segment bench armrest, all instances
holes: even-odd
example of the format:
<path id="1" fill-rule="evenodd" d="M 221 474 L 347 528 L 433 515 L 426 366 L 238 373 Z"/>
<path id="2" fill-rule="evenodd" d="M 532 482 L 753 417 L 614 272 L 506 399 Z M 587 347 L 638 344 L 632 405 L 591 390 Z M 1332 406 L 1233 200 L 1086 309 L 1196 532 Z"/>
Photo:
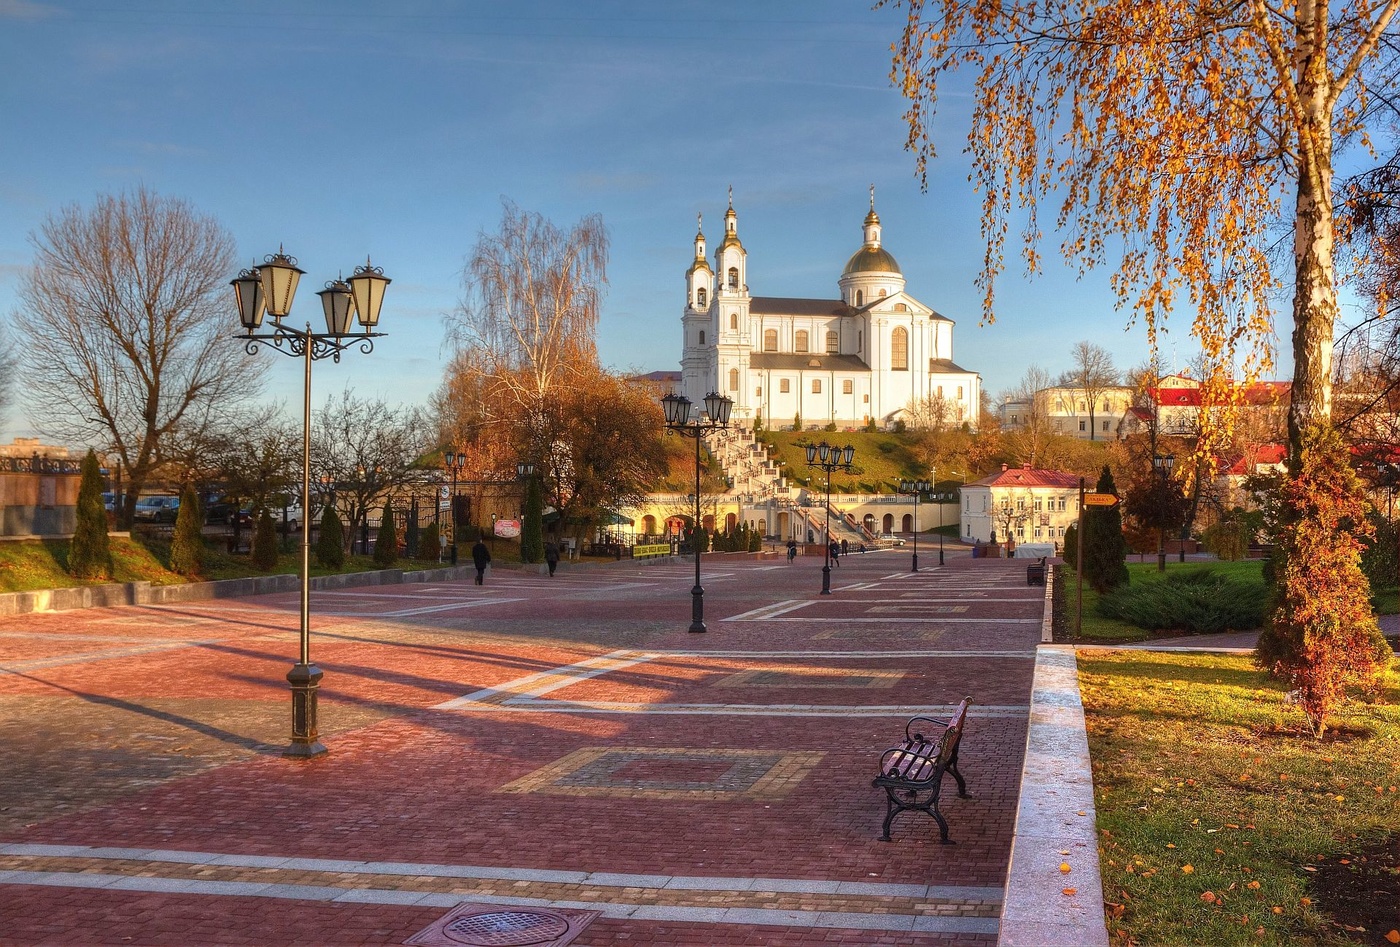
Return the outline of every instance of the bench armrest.
<path id="1" fill-rule="evenodd" d="M 906 740 L 917 742 L 934 742 L 926 735 L 913 730 L 915 724 L 921 721 L 932 724 L 942 730 L 946 730 L 950 725 L 950 721 L 942 720 L 926 716 L 915 716 L 906 723 L 905 732 Z"/>

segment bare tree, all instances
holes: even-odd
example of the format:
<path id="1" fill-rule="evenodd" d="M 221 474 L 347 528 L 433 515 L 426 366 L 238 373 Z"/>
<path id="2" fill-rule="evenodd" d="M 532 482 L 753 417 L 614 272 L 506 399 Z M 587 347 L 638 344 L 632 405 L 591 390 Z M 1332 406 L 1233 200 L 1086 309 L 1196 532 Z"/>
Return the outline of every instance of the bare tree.
<path id="1" fill-rule="evenodd" d="M 7 413 L 12 402 L 14 390 L 15 373 L 14 369 L 17 359 L 13 344 L 10 340 L 4 323 L 0 321 L 0 425 L 3 425 Z"/>
<path id="2" fill-rule="evenodd" d="M 939 432 L 945 429 L 954 416 L 955 405 L 940 392 L 929 395 L 913 397 L 904 408 L 906 424 L 910 430 Z"/>
<path id="3" fill-rule="evenodd" d="M 530 460 L 541 460 L 554 432 L 544 427 L 546 405 L 590 377 L 597 365 L 595 333 L 606 277 L 608 238 L 599 215 L 585 216 L 572 230 L 564 231 L 539 214 L 527 212 L 505 200 L 500 230 L 494 234 L 481 234 L 464 270 L 464 299 L 449 323 L 449 339 L 459 351 L 452 368 L 479 376 L 484 421 L 504 420 L 525 430 L 534 440 Z"/>
<path id="4" fill-rule="evenodd" d="M 204 405 L 228 405 L 258 392 L 260 367 L 224 352 L 221 338 L 228 328 L 227 279 L 234 266 L 233 239 L 215 219 L 200 215 L 190 204 L 140 188 L 135 193 L 100 197 L 90 209 L 73 205 L 50 217 L 31 238 L 36 258 L 19 291 L 27 317 L 21 322 L 28 408 L 34 422 L 55 436 L 80 443 L 101 436 L 126 470 L 126 500 L 120 519 L 128 524 L 135 497 L 166 459 L 162 442 Z"/>
<path id="5" fill-rule="evenodd" d="M 1108 351 L 1093 343 L 1086 341 L 1080 341 L 1074 345 L 1071 351 L 1072 368 L 1060 375 L 1059 383 L 1062 387 L 1071 388 L 1083 394 L 1087 404 L 1091 440 L 1096 439 L 1095 412 L 1098 399 L 1106 390 L 1119 384 L 1119 374 Z"/>
<path id="6" fill-rule="evenodd" d="M 1023 420 L 1018 419 L 1018 425 L 1005 431 L 1008 448 L 1017 459 L 1037 466 L 1042 462 L 1052 435 L 1049 424 L 1048 409 L 1044 392 L 1051 384 L 1050 374 L 1038 365 L 1032 364 L 1014 387 L 1005 394 L 1005 401 L 1024 405 Z"/>
<path id="7" fill-rule="evenodd" d="M 418 463 L 427 448 L 428 426 L 417 409 L 393 409 L 380 400 L 357 399 L 350 388 L 337 396 L 328 396 L 324 407 L 314 415 L 311 436 L 312 481 L 323 484 L 334 498 L 335 505 L 347 527 L 347 544 L 353 540 L 356 527 L 367 525 L 370 511 L 382 507 L 383 501 L 393 490 L 417 479 Z M 310 522 L 316 514 L 304 511 Z"/>

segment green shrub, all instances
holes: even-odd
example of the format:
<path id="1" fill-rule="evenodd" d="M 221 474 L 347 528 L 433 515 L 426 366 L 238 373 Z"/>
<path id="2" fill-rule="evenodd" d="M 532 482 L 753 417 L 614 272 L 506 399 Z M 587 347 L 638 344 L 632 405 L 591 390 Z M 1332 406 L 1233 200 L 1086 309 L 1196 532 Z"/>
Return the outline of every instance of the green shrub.
<path id="1" fill-rule="evenodd" d="M 1073 569 L 1078 570 L 1078 523 L 1073 523 L 1065 529 L 1062 545 L 1062 551 L 1065 562 Z"/>
<path id="2" fill-rule="evenodd" d="M 520 540 L 520 556 L 523 563 L 537 563 L 543 561 L 544 544 L 542 519 L 543 515 L 543 500 L 539 477 L 531 476 L 527 481 L 524 501 Z"/>
<path id="3" fill-rule="evenodd" d="M 263 571 L 270 571 L 276 567 L 278 562 L 278 536 L 276 524 L 268 510 L 264 509 L 257 521 L 250 557 L 253 566 Z"/>
<path id="4" fill-rule="evenodd" d="M 381 518 L 381 522 L 376 537 L 376 541 L 373 556 L 374 562 L 382 568 L 388 568 L 396 562 L 398 557 L 396 524 L 390 503 L 386 501 Z"/>
<path id="5" fill-rule="evenodd" d="M 419 550 L 421 539 L 421 533 L 417 518 L 417 510 L 416 505 L 410 513 L 408 524 L 405 531 L 405 548 L 404 553 L 406 558 L 413 559 L 419 558 Z"/>
<path id="6" fill-rule="evenodd" d="M 77 503 L 75 533 L 71 541 L 68 562 L 68 572 L 78 579 L 107 579 L 113 574 L 113 562 L 109 546 L 106 513 L 102 497 L 102 482 L 100 464 L 91 448 L 84 459 Z"/>
<path id="7" fill-rule="evenodd" d="M 1129 584 L 1129 576 L 1126 564 L 1127 544 L 1123 534 L 1121 503 L 1110 506 L 1096 506 L 1087 508 L 1084 513 L 1083 572 L 1085 579 L 1101 596 L 1112 589 Z M 1095 492 L 1102 494 L 1118 494 L 1109 466 L 1104 465 Z"/>
<path id="8" fill-rule="evenodd" d="M 345 556 L 343 527 L 337 512 L 333 506 L 327 505 L 322 514 L 316 551 L 316 557 L 319 563 L 329 568 L 339 568 L 343 565 Z"/>
<path id="9" fill-rule="evenodd" d="M 172 539 L 170 565 L 171 570 L 187 577 L 199 576 L 203 568 L 204 546 L 202 535 L 203 515 L 201 505 L 192 485 L 187 484 L 183 490 Z"/>
<path id="10" fill-rule="evenodd" d="M 1206 568 L 1170 571 L 1159 579 L 1143 581 L 1133 586 L 1121 586 L 1100 598 L 1097 611 L 1103 616 L 1118 619 L 1148 630 L 1179 630 L 1198 634 L 1257 629 L 1264 624 L 1270 598 L 1269 589 L 1262 583 L 1235 582 Z"/>
<path id="11" fill-rule="evenodd" d="M 440 530 L 437 523 L 431 523 L 423 531 L 423 535 L 420 544 L 420 554 L 422 558 L 430 560 L 437 560 L 441 554 L 440 535 Z"/>
<path id="12" fill-rule="evenodd" d="M 1361 552 L 1361 568 L 1373 589 L 1394 587 L 1397 583 L 1397 574 L 1400 570 L 1400 546 L 1400 536 L 1395 525 L 1383 517 L 1373 515 L 1369 518 L 1375 533 L 1365 544 Z"/>
<path id="13" fill-rule="evenodd" d="M 1224 515 L 1221 520 L 1207 528 L 1202 535 L 1202 541 L 1205 548 L 1223 561 L 1237 561 L 1246 557 L 1251 530 L 1244 517 L 1232 511 Z"/>

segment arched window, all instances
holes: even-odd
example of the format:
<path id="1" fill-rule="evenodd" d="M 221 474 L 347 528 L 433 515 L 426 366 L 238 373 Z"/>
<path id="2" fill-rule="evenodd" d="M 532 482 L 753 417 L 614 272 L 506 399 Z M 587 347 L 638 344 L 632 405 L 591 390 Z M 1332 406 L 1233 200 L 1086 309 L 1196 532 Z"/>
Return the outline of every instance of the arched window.
<path id="1" fill-rule="evenodd" d="M 696 294 L 696 309 L 702 309 L 706 308 L 707 298 L 707 294 L 706 289 L 702 287 L 697 289 Z"/>
<path id="2" fill-rule="evenodd" d="M 878 294 L 879 298 L 885 298 L 888 292 L 884 289 L 880 289 Z"/>
<path id="3" fill-rule="evenodd" d="M 908 334 L 906 329 L 902 327 L 896 327 L 891 334 L 891 370 L 902 371 L 908 370 Z"/>
<path id="4" fill-rule="evenodd" d="M 839 352 L 839 333 L 833 330 L 829 330 L 826 334 L 826 351 L 830 354 L 835 354 Z"/>
<path id="5" fill-rule="evenodd" d="M 805 330 L 797 330 L 795 334 L 795 352 L 800 353 L 807 353 L 809 350 L 809 333 Z"/>
<path id="6" fill-rule="evenodd" d="M 728 375 L 729 381 L 729 391 L 739 391 L 739 370 L 736 368 L 731 368 Z"/>
<path id="7" fill-rule="evenodd" d="M 763 352 L 776 352 L 778 344 L 777 337 L 778 335 L 776 329 L 768 329 L 764 331 L 763 340 Z"/>
<path id="8" fill-rule="evenodd" d="M 730 330 L 736 330 L 739 328 L 738 321 L 738 317 L 737 313 L 731 313 L 730 320 Z"/>
<path id="9" fill-rule="evenodd" d="M 857 289 L 855 296 L 855 304 L 857 308 L 863 306 L 863 292 Z"/>
<path id="10" fill-rule="evenodd" d="M 706 340 L 705 333 L 702 329 L 699 333 L 699 345 L 705 345 Z"/>
<path id="11" fill-rule="evenodd" d="M 728 286 L 733 289 L 737 289 L 739 285 L 738 278 L 738 270 L 734 267 L 730 267 L 727 272 L 728 280 Z"/>

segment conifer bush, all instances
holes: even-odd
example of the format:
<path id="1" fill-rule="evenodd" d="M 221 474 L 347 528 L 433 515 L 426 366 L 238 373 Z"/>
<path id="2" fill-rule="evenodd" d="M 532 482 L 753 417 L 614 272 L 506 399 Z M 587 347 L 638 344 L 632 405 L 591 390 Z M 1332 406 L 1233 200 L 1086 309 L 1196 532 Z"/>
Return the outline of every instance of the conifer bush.
<path id="1" fill-rule="evenodd" d="M 532 476 L 527 479 L 520 538 L 520 553 L 523 564 L 543 562 L 544 545 L 542 525 L 543 501 L 539 478 Z"/>
<path id="2" fill-rule="evenodd" d="M 279 544 L 276 524 L 268 510 L 264 509 L 259 516 L 256 526 L 250 556 L 252 565 L 262 571 L 270 571 L 276 568 L 278 561 Z"/>
<path id="3" fill-rule="evenodd" d="M 83 462 L 76 513 L 75 533 L 71 541 L 68 560 L 68 572 L 78 579 L 106 579 L 111 577 L 114 570 L 107 530 L 107 518 L 102 497 L 103 487 L 100 466 L 94 451 L 90 449 Z"/>
<path id="4" fill-rule="evenodd" d="M 345 557 L 344 538 L 344 529 L 334 505 L 327 505 L 322 514 L 316 551 L 316 558 L 320 564 L 329 568 L 339 568 L 343 566 Z"/>
<path id="5" fill-rule="evenodd" d="M 1120 503 L 1107 507 L 1088 507 L 1084 513 L 1083 572 L 1085 580 L 1100 594 L 1130 582 L 1126 563 L 1127 545 L 1123 535 Z M 1102 494 L 1118 494 L 1110 468 L 1105 464 L 1096 487 L 1096 492 Z"/>
<path id="6" fill-rule="evenodd" d="M 420 557 L 421 531 L 417 519 L 417 510 L 416 506 L 411 510 L 405 532 L 405 541 L 404 556 L 409 559 L 416 559 Z"/>
<path id="7" fill-rule="evenodd" d="M 174 528 L 171 548 L 170 569 L 186 577 L 195 577 L 203 573 L 204 547 L 202 534 L 203 518 L 202 505 L 192 485 L 188 484 L 183 489 Z"/>
<path id="8" fill-rule="evenodd" d="M 1323 737 L 1329 716 L 1350 694 L 1374 690 L 1388 672 L 1393 657 L 1370 606 L 1370 588 L 1360 564 L 1362 544 L 1370 529 L 1363 492 L 1351 465 L 1346 445 L 1331 426 L 1317 424 L 1303 432 L 1297 468 L 1280 486 L 1275 604 L 1256 650 L 1257 663 L 1291 685 L 1314 737 Z"/>
<path id="9" fill-rule="evenodd" d="M 440 531 L 438 523 L 431 523 L 424 528 L 420 545 L 422 557 L 431 560 L 438 560 L 441 554 Z"/>
<path id="10" fill-rule="evenodd" d="M 398 559 L 397 538 L 397 531 L 393 512 L 390 503 L 386 501 L 382 515 L 381 522 L 377 533 L 373 558 L 376 564 L 383 568 L 387 568 L 393 565 Z"/>

